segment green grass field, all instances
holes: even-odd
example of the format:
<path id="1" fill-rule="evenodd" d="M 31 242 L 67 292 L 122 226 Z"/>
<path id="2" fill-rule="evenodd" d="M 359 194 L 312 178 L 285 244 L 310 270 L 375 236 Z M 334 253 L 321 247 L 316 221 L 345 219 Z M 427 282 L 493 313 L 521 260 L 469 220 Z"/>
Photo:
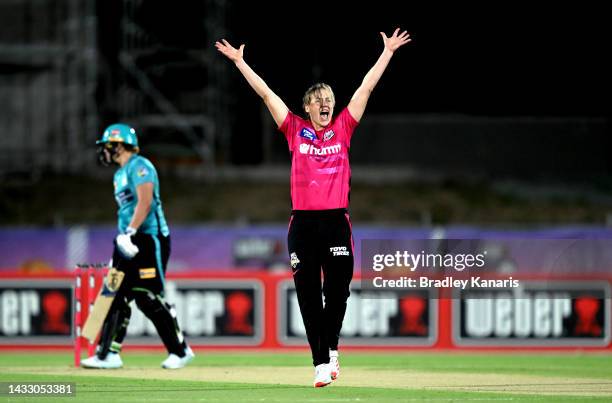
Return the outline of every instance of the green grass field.
<path id="1" fill-rule="evenodd" d="M 403 353 L 377 353 L 345 352 L 341 357 L 341 377 L 329 387 L 318 389 L 312 387 L 313 372 L 307 353 L 214 353 L 202 351 L 187 368 L 171 371 L 161 369 L 159 365 L 165 357 L 161 352 L 127 352 L 123 354 L 124 368 L 117 370 L 88 370 L 73 368 L 70 353 L 0 353 L 0 382 L 76 382 L 76 398 L 56 397 L 0 397 L 11 402 L 42 401 L 124 402 L 197 401 L 242 402 L 247 401 L 270 402 L 346 402 L 431 401 L 526 401 L 551 402 L 612 401 L 612 356 L 589 354 L 539 355 L 533 354 Z"/>

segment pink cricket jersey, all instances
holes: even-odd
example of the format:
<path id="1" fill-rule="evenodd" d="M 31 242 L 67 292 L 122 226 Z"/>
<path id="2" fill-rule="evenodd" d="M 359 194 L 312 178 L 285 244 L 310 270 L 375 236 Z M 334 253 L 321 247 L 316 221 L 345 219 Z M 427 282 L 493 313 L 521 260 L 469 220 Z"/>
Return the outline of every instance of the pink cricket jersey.
<path id="1" fill-rule="evenodd" d="M 350 114 L 346 107 L 327 127 L 319 131 L 315 130 L 310 122 L 301 118 L 290 111 L 279 129 L 286 137 L 292 160 L 291 175 L 291 187 L 292 209 L 297 210 L 322 210 L 342 208 L 348 208 L 351 172 L 349 162 L 349 155 L 350 141 L 354 130 L 358 123 Z"/>

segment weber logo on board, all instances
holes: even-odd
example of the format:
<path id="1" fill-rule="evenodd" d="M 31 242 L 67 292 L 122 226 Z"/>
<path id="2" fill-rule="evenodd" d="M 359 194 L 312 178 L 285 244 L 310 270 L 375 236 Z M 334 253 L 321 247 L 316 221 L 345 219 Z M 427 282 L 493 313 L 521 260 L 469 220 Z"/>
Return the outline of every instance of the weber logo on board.
<path id="1" fill-rule="evenodd" d="M 520 344 L 521 346 L 540 345 L 552 346 L 557 345 L 591 346 L 606 345 L 610 337 L 609 330 L 610 309 L 609 304 L 610 289 L 608 284 L 587 281 L 561 282 L 547 282 L 523 280 L 523 287 L 519 290 L 471 290 L 454 301 L 454 311 L 458 313 L 453 316 L 454 337 L 458 345 L 495 345 L 499 346 Z"/>
<path id="2" fill-rule="evenodd" d="M 437 334 L 436 324 L 437 306 L 430 291 L 420 291 L 402 295 L 391 293 L 385 294 L 385 298 L 373 298 L 374 294 L 360 289 L 357 283 L 353 283 L 341 332 L 342 344 L 350 345 L 386 346 L 390 345 L 413 346 L 426 346 L 434 344 Z M 307 345 L 306 333 L 301 314 L 293 281 L 289 280 L 279 282 L 278 303 L 279 314 L 278 337 L 281 345 Z"/>

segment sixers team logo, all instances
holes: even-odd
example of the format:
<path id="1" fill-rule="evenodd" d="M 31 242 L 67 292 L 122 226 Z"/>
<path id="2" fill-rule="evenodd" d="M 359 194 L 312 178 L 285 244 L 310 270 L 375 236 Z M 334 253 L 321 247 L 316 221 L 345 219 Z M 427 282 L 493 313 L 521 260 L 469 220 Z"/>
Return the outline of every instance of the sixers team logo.
<path id="1" fill-rule="evenodd" d="M 300 137 L 303 137 L 308 139 L 312 141 L 316 140 L 316 134 L 311 130 L 307 128 L 303 128 L 300 133 Z"/>
<path id="2" fill-rule="evenodd" d="M 323 141 L 327 141 L 331 139 L 335 134 L 333 130 L 329 130 L 324 133 Z"/>
<path id="3" fill-rule="evenodd" d="M 295 269 L 300 262 L 300 261 L 298 258 L 296 253 L 294 252 L 290 254 L 290 263 L 291 267 Z"/>

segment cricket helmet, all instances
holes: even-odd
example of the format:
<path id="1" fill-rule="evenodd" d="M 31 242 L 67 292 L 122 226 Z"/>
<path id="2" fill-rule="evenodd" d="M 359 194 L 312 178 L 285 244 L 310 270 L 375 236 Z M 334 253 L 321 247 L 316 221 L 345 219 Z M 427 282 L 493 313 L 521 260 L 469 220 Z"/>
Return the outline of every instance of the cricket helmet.
<path id="1" fill-rule="evenodd" d="M 109 126 L 105 129 L 101 138 L 95 142 L 99 145 L 107 143 L 122 143 L 130 146 L 137 152 L 139 149 L 138 144 L 138 140 L 135 129 L 125 124 L 121 123 L 117 123 Z"/>

